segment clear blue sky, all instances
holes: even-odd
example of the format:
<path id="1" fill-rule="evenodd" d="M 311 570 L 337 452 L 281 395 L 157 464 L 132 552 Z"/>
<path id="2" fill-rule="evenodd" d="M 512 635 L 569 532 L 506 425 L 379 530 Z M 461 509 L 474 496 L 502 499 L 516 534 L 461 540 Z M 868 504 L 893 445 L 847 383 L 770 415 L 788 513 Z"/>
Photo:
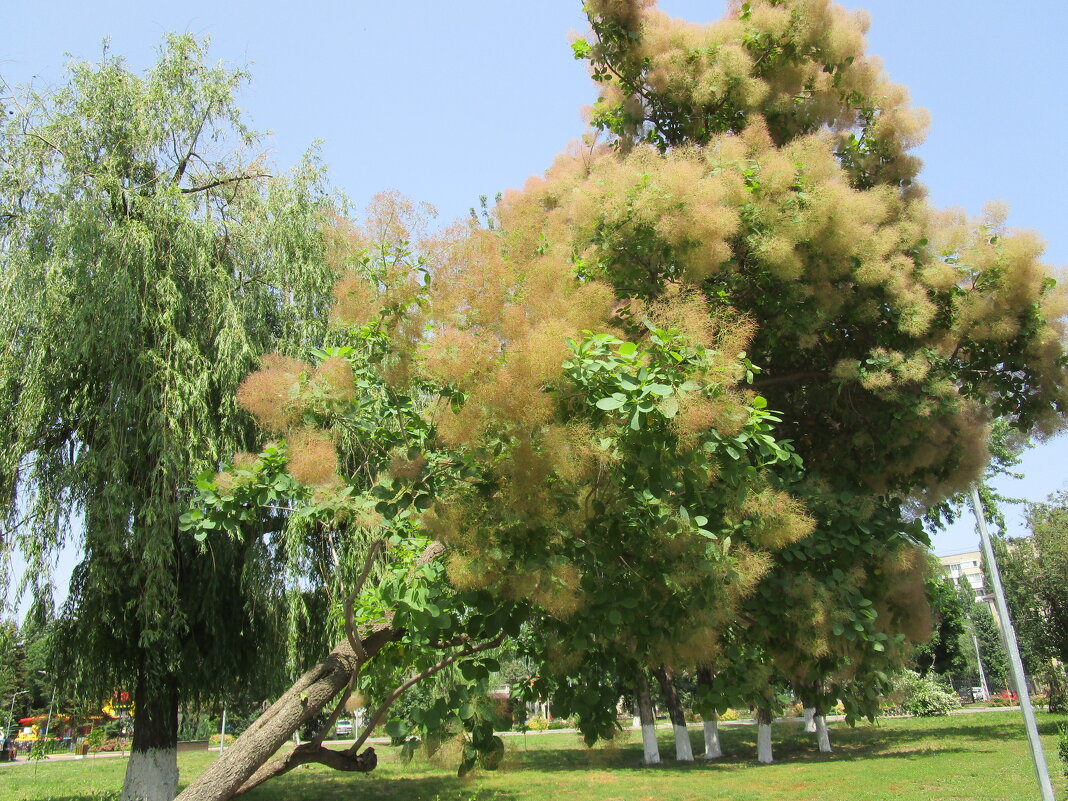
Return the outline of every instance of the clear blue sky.
<path id="1" fill-rule="evenodd" d="M 415 0 L 284 3 L 268 2 L 133 2 L 129 0 L 70 1 L 5 2 L 0 10 L 0 75 L 15 83 L 54 84 L 62 78 L 65 55 L 96 59 L 103 37 L 137 69 L 151 64 L 160 38 L 170 30 L 211 37 L 216 58 L 249 66 L 254 79 L 242 98 L 258 129 L 271 131 L 272 159 L 282 166 L 290 166 L 314 139 L 321 139 L 333 180 L 360 208 L 374 193 L 389 188 L 434 204 L 445 219 L 463 215 L 479 196 L 522 185 L 529 175 L 544 170 L 558 151 L 583 132 L 579 109 L 596 97 L 582 65 L 571 58 L 567 34 L 585 30 L 580 0 L 545 0 L 541 3 L 494 0 Z M 1062 221 L 1068 177 L 1068 95 L 1064 88 L 1063 31 L 1068 28 L 1068 4 L 1054 1 L 1019 4 L 978 0 L 848 0 L 846 7 L 868 9 L 872 17 L 869 51 L 882 57 L 892 77 L 910 88 L 915 103 L 930 110 L 933 127 L 919 152 L 933 203 L 977 212 L 988 199 L 1008 201 L 1011 226 L 1038 229 L 1048 242 L 1047 260 L 1056 266 L 1068 264 L 1068 233 Z M 1035 448 L 1022 466 L 1028 477 L 1005 490 L 1034 501 L 1065 487 L 1066 439 Z M 663 0 L 659 6 L 670 14 L 707 22 L 723 14 L 724 0 Z M 938 554 L 971 549 L 977 541 L 969 521 L 934 539 Z"/>

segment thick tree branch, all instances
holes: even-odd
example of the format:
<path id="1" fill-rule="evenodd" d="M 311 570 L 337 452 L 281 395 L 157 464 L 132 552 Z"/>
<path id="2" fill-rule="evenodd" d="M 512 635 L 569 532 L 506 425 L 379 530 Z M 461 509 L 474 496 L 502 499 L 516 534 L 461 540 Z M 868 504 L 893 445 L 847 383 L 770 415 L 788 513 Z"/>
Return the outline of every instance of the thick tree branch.
<path id="1" fill-rule="evenodd" d="M 274 177 L 270 174 L 266 173 L 256 173 L 252 174 L 245 174 L 218 179 L 203 185 L 193 187 L 181 188 L 182 194 L 189 194 L 196 193 L 237 182 L 262 178 L 269 178 Z"/>
<path id="2" fill-rule="evenodd" d="M 753 381 L 752 386 L 755 389 L 763 388 L 769 386 L 800 382 L 808 379 L 826 377 L 826 373 L 819 371 L 802 371 L 794 373 L 778 376 L 773 376 L 761 379 L 757 379 Z"/>

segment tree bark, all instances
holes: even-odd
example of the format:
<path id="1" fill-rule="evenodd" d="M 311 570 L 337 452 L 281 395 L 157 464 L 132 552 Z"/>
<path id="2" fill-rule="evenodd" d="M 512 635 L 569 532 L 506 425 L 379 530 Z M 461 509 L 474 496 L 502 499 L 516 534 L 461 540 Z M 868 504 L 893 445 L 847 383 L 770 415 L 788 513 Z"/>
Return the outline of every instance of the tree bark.
<path id="1" fill-rule="evenodd" d="M 177 792 L 179 774 L 177 764 L 178 704 L 178 685 L 175 676 L 158 677 L 143 665 L 139 673 L 135 690 L 134 737 L 119 801 L 171 801 Z"/>
<path id="2" fill-rule="evenodd" d="M 333 751 L 313 742 L 296 748 L 292 753 L 269 762 L 272 756 L 287 743 L 304 723 L 319 714 L 327 704 L 346 688 L 355 671 L 383 647 L 401 636 L 403 630 L 395 628 L 388 620 L 382 622 L 361 640 L 363 655 L 356 654 L 347 639 L 341 643 L 321 662 L 309 670 L 256 721 L 202 774 L 177 797 L 176 801 L 225 801 L 301 764 L 317 762 L 346 771 L 371 771 L 377 763 L 373 748 L 356 755 Z"/>
<path id="3" fill-rule="evenodd" d="M 673 681 L 673 673 L 670 667 L 662 664 L 654 673 L 659 681 L 672 724 L 675 740 L 677 761 L 692 762 L 693 758 L 692 747 L 687 729 L 684 711 Z"/>
<path id="4" fill-rule="evenodd" d="M 807 733 L 816 733 L 815 712 L 815 707 L 804 707 L 804 731 Z"/>
<path id="5" fill-rule="evenodd" d="M 818 744 L 820 752 L 825 753 L 831 753 L 831 748 L 828 729 L 826 724 L 825 711 L 822 705 L 818 704 L 814 711 L 814 725 L 817 736 Z"/>
<path id="6" fill-rule="evenodd" d="M 758 728 L 757 739 L 758 761 L 763 764 L 769 764 L 773 762 L 772 745 L 772 733 L 771 728 L 772 718 L 770 712 L 760 707 L 757 711 L 757 718 Z"/>
<path id="7" fill-rule="evenodd" d="M 642 731 L 643 745 L 643 760 L 646 765 L 660 764 L 660 758 L 655 728 L 655 717 L 647 678 L 644 669 L 639 671 L 637 683 L 637 702 Z"/>
<path id="8" fill-rule="evenodd" d="M 815 720 L 819 749 L 822 753 L 831 753 L 831 748 L 828 729 L 824 715 L 816 715 Z"/>

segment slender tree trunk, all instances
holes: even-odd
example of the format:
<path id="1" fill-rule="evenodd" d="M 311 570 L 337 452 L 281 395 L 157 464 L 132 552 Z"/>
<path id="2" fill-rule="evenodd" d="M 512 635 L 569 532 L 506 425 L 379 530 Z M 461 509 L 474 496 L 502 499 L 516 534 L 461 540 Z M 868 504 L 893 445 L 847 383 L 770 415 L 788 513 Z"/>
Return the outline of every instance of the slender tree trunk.
<path id="1" fill-rule="evenodd" d="M 299 765 L 318 762 L 339 770 L 366 772 L 373 769 L 378 762 L 372 747 L 358 755 L 327 749 L 314 741 L 301 745 L 285 756 L 269 761 L 279 749 L 287 743 L 304 723 L 317 715 L 347 686 L 356 669 L 388 643 L 399 637 L 402 632 L 384 621 L 361 641 L 363 655 L 356 654 L 347 640 L 338 645 L 323 661 L 308 671 L 258 719 L 202 774 L 179 795 L 177 801 L 225 801 Z"/>
<path id="2" fill-rule="evenodd" d="M 637 683 L 637 702 L 642 732 L 643 744 L 644 764 L 651 765 L 661 763 L 655 729 L 655 717 L 649 688 L 648 679 L 643 668 L 639 673 Z"/>
<path id="3" fill-rule="evenodd" d="M 772 732 L 771 728 L 772 718 L 770 712 L 763 708 L 758 708 L 757 713 L 758 732 L 757 737 L 758 763 L 769 764 L 773 762 L 772 747 Z"/>
<path id="4" fill-rule="evenodd" d="M 120 798 L 121 801 L 171 801 L 177 792 L 179 774 L 177 764 L 178 704 L 178 684 L 175 676 L 158 677 L 142 666 L 135 690 L 134 737 Z"/>
<path id="5" fill-rule="evenodd" d="M 673 672 L 668 665 L 663 665 L 654 672 L 660 684 L 663 696 L 668 709 L 673 728 L 676 747 L 676 761 L 692 762 L 694 758 L 684 713 L 673 679 Z"/>

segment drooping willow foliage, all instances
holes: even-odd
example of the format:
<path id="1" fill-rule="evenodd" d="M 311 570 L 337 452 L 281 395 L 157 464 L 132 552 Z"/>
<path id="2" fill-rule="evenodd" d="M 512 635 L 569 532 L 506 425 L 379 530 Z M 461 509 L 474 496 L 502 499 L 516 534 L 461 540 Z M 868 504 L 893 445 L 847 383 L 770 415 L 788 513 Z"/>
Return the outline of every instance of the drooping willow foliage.
<path id="1" fill-rule="evenodd" d="M 117 687 L 156 686 L 174 702 L 215 691 L 221 669 L 236 693 L 278 676 L 277 637 L 281 571 L 259 536 L 239 546 L 221 542 L 203 559 L 176 522 L 188 503 L 192 477 L 249 446 L 253 427 L 234 399 L 238 384 L 266 351 L 298 352 L 324 338 L 328 294 L 335 278 L 322 230 L 339 208 L 313 152 L 288 175 L 270 175 L 256 135 L 239 112 L 234 94 L 247 79 L 245 72 L 209 62 L 205 43 L 182 35 L 167 38 L 155 66 L 141 76 L 106 51 L 98 63 L 72 63 L 67 84 L 51 92 L 5 90 L 0 141 L 0 461 L 0 546 L 5 556 L 19 548 L 29 565 L 25 582 L 35 594 L 48 592 L 50 558 L 80 534 L 85 557 L 75 569 L 60 636 L 65 676 L 75 677 L 82 693 L 105 696 Z M 261 536 L 281 528 L 278 519 L 264 524 Z"/>

